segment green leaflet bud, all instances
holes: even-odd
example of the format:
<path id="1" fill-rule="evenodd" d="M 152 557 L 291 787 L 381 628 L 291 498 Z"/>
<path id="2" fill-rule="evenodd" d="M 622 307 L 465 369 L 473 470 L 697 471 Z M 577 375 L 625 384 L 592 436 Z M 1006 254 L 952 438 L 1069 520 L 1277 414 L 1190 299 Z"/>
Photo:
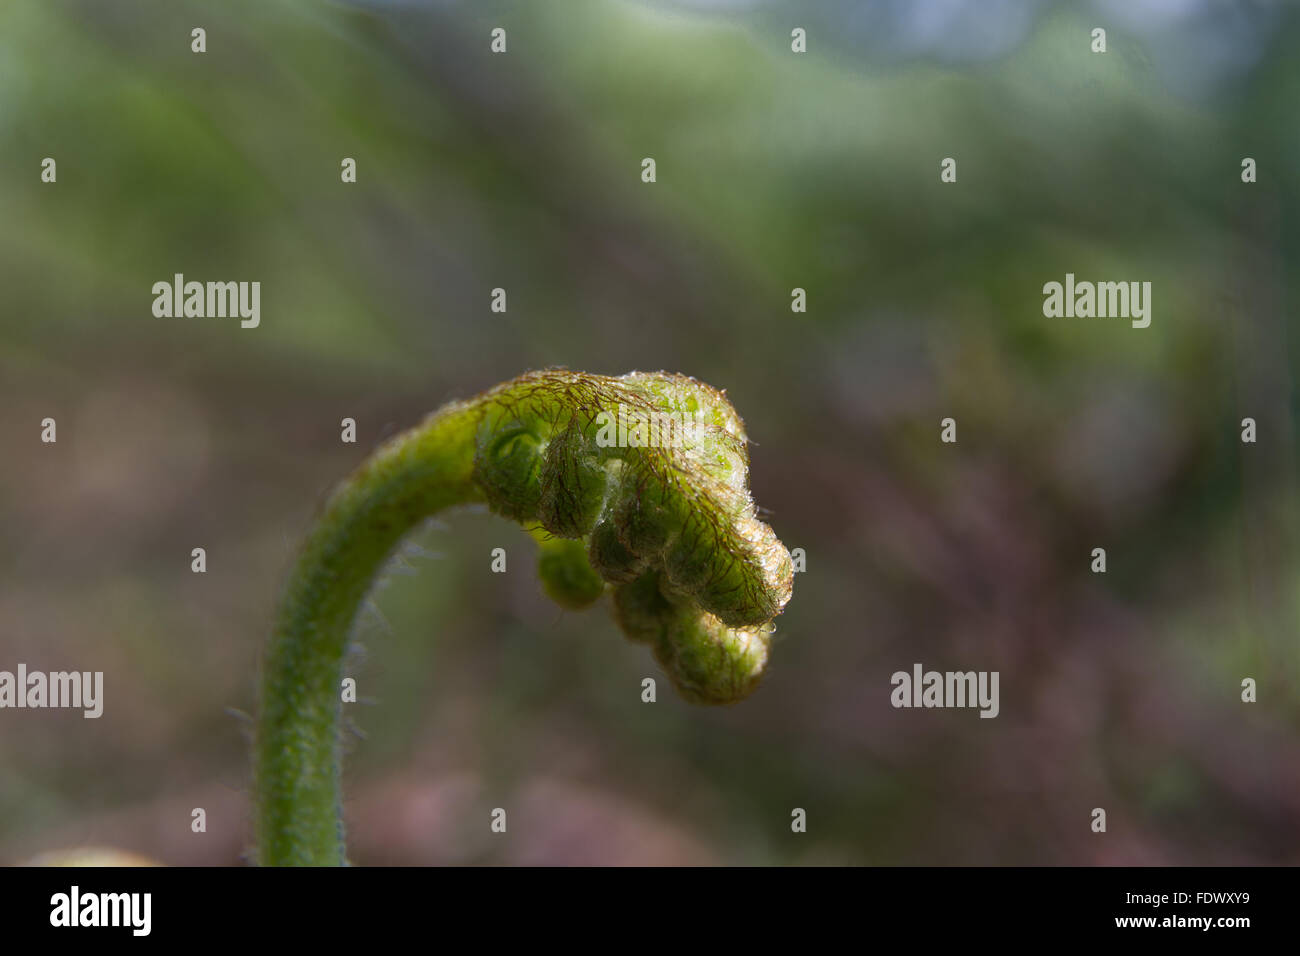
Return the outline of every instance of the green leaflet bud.
<path id="1" fill-rule="evenodd" d="M 554 534 L 574 538 L 580 537 L 594 526 L 604 504 L 611 476 L 596 451 L 594 444 L 583 431 L 577 420 L 571 420 L 568 426 L 550 441 L 542 467 L 542 480 L 539 516 L 543 525 Z"/>
<path id="2" fill-rule="evenodd" d="M 536 519 L 541 494 L 542 438 L 526 424 L 517 421 L 498 424 L 497 416 L 486 416 L 479 432 L 480 436 L 474 466 L 474 479 L 484 492 L 490 507 L 499 514 L 516 521 L 525 522 Z"/>
<path id="3" fill-rule="evenodd" d="M 730 628 L 713 615 L 663 593 L 660 575 L 650 572 L 615 590 L 615 613 L 621 627 L 630 639 L 652 644 L 655 656 L 682 697 L 691 703 L 715 705 L 735 703 L 749 695 L 760 681 L 768 659 L 771 627 Z"/>
<path id="4" fill-rule="evenodd" d="M 589 537 L 589 556 L 594 568 L 609 583 L 622 583 L 646 567 L 663 571 L 670 585 L 730 626 L 759 626 L 779 614 L 790 598 L 793 574 L 789 554 L 767 525 L 758 520 L 749 494 L 744 426 L 724 395 L 686 376 L 661 373 L 635 373 L 615 378 L 555 370 L 524 375 L 475 399 L 481 409 L 473 476 L 494 511 L 521 522 L 537 521 L 550 533 L 565 538 Z"/>
<path id="5" fill-rule="evenodd" d="M 605 583 L 588 562 L 585 547 L 581 541 L 549 536 L 539 542 L 538 573 L 544 592 L 556 603 L 567 610 L 583 610 L 596 601 L 604 592 Z"/>
<path id="6" fill-rule="evenodd" d="M 591 564 L 605 580 L 613 584 L 625 583 L 641 575 L 645 568 L 645 561 L 631 552 L 621 541 L 613 521 L 603 519 L 594 528 L 589 538 L 588 557 Z"/>
<path id="7" fill-rule="evenodd" d="M 732 704 L 744 699 L 757 687 L 767 663 L 770 644 L 769 632 L 763 628 L 729 628 L 712 615 L 701 612 L 680 622 L 680 626 L 655 645 L 655 656 L 670 677 L 679 694 L 690 703 L 709 705 Z"/>
<path id="8" fill-rule="evenodd" d="M 658 573 L 649 572 L 614 590 L 614 616 L 628 639 L 639 642 L 656 644 L 666 636 L 669 627 L 678 610 L 660 591 Z"/>
<path id="9" fill-rule="evenodd" d="M 633 373 L 617 378 L 554 370 L 529 374 L 491 390 L 470 403 L 479 408 L 473 476 L 493 511 L 525 524 L 535 523 L 555 538 L 584 540 L 567 549 L 557 545 L 542 556 L 543 588 L 565 607 L 583 607 L 598 595 L 595 580 L 626 586 L 651 574 L 654 591 L 671 606 L 653 625 L 631 623 L 633 615 L 618 614 L 630 638 L 650 641 L 684 695 L 713 702 L 737 699 L 754 686 L 768 656 L 764 627 L 783 610 L 791 595 L 793 574 L 789 553 L 769 527 L 757 518 L 749 490 L 744 425 L 724 395 L 688 377 L 663 373 Z"/>

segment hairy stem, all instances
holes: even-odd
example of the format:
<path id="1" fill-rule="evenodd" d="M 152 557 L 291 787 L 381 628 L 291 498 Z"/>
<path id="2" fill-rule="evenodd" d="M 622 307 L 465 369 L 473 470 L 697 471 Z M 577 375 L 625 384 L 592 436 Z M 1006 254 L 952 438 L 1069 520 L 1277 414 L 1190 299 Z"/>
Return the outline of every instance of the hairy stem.
<path id="1" fill-rule="evenodd" d="M 421 521 L 445 508 L 483 499 L 472 480 L 475 414 L 469 406 L 451 406 L 385 445 L 333 494 L 303 547 L 291 574 L 264 662 L 261 717 L 256 744 L 257 829 L 259 862 L 265 865 L 338 865 L 346 862 L 341 813 L 339 735 L 341 667 L 354 620 L 376 576 L 401 539 Z"/>

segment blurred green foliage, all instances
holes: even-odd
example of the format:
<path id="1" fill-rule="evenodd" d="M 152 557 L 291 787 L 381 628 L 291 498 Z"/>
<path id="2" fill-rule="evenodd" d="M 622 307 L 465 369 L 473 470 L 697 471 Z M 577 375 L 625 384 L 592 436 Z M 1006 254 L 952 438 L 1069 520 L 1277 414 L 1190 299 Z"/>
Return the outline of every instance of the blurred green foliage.
<path id="1" fill-rule="evenodd" d="M 1294 863 L 1300 817 L 1296 479 L 1300 174 L 1300 20 L 1287 10 L 1250 66 L 1199 98 L 1169 88 L 1141 36 L 1112 27 L 1107 55 L 1088 52 L 1093 9 L 1044 4 L 1005 55 L 962 62 L 882 56 L 890 37 L 860 44 L 845 3 L 809 6 L 810 53 L 790 54 L 788 19 L 767 5 L 718 12 L 634 2 L 380 4 L 21 1 L 0 6 L 0 448 L 0 665 L 105 670 L 106 716 L 7 712 L 0 721 L 0 859 L 82 842 L 108 843 L 173 862 L 237 862 L 247 839 L 247 725 L 226 709 L 252 711 L 258 653 L 293 549 L 324 492 L 384 437 L 440 404 L 538 366 L 682 371 L 728 391 L 751 433 L 754 495 L 783 541 L 809 554 L 777 636 L 771 678 L 749 702 L 723 713 L 639 698 L 656 665 L 599 613 L 561 614 L 539 594 L 528 538 L 486 514 L 456 516 L 419 537 L 358 628 L 356 729 L 346 772 L 357 862 Z M 1002 715 L 891 710 L 889 675 L 912 665 L 1002 671 Z M 1153 324 L 1043 318 L 1041 286 L 1064 276 L 1153 282 Z M 179 271 L 194 279 L 261 281 L 262 323 L 152 317 L 150 287 Z M 510 840 L 490 841 L 488 812 L 512 808 Z M 189 808 L 209 806 L 207 838 L 189 833 Z M 1259 680 L 1259 704 L 1239 703 L 1241 677 Z M 489 551 L 509 550 L 511 573 L 490 574 Z M 360 443 L 339 443 L 341 417 L 357 418 Z M 1093 806 L 1108 808 L 1107 837 L 1088 831 Z M 58 419 L 58 445 L 40 445 L 38 422 Z M 943 416 L 960 423 L 955 447 L 937 441 Z M 190 574 L 189 550 L 207 548 L 209 573 Z M 509 53 L 488 52 L 493 26 L 508 29 Z M 1239 443 L 1241 418 L 1258 419 L 1259 443 Z M 808 809 L 808 834 L 790 834 L 791 808 Z M 1109 552 L 1105 577 L 1087 570 L 1095 546 Z M 939 161 L 957 158 L 958 183 L 940 183 Z M 1242 156 L 1258 160 L 1259 182 L 1240 182 Z M 808 290 L 808 314 L 790 313 L 793 287 Z M 44 156 L 58 160 L 57 184 L 39 182 Z M 207 29 L 207 53 L 190 53 L 192 27 Z M 357 159 L 358 183 L 340 183 L 344 156 Z M 488 310 L 494 287 L 508 290 L 508 312 Z M 656 158 L 658 182 L 640 182 L 644 156 Z"/>

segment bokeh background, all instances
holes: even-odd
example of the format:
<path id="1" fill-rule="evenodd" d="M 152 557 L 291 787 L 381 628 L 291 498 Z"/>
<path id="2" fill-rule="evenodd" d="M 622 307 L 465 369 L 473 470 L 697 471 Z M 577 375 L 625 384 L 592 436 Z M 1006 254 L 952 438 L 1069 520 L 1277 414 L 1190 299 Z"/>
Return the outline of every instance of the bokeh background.
<path id="1" fill-rule="evenodd" d="M 260 649 L 294 551 L 325 494 L 380 441 L 438 406 L 535 367 L 681 371 L 727 390 L 750 428 L 754 495 L 784 542 L 807 552 L 763 688 L 742 705 L 720 711 L 639 699 L 641 678 L 660 675 L 646 648 L 624 641 L 604 608 L 564 614 L 540 595 L 525 534 L 484 511 L 454 513 L 414 537 L 357 626 L 345 775 L 351 854 L 358 864 L 1271 864 L 1300 862 L 1300 683 L 1296 440 L 1300 226 L 1300 16 L 1283 3 L 752 2 L 387 3 L 10 0 L 0 18 L 0 668 L 104 670 L 106 712 L 0 712 L 0 863 L 79 845 L 114 846 L 173 864 L 241 864 L 249 851 L 249 741 Z M 929 669 L 1000 671 L 1002 714 L 890 708 L 890 674 L 920 661 Z M 1123 320 L 1043 318 L 1041 286 L 1065 276 L 1153 282 L 1153 322 L 1143 331 Z M 195 280 L 260 280 L 262 322 L 153 318 L 151 284 L 179 272 Z M 957 419 L 958 444 L 939 443 L 939 420 Z M 489 833 L 492 808 L 508 809 L 509 833 Z M 940 159 L 958 159 L 958 183 L 940 183 Z M 358 420 L 358 444 L 340 443 L 341 418 Z M 507 548 L 508 573 L 490 573 L 491 548 Z M 1107 548 L 1108 573 L 1090 573 L 1091 548 Z M 43 417 L 58 420 L 58 444 L 39 442 Z M 191 548 L 207 548 L 207 574 L 190 573 Z M 808 30 L 808 54 L 789 52 L 794 26 Z M 340 182 L 342 157 L 357 159 L 358 183 Z M 57 159 L 57 184 L 39 182 L 44 156 Z M 492 288 L 507 289 L 508 313 L 489 311 Z M 1240 702 L 1242 678 L 1258 680 L 1258 703 Z M 1107 28 L 1108 53 L 1089 52 L 1095 26 Z M 507 54 L 488 51 L 495 26 L 507 29 Z M 1244 416 L 1258 421 L 1258 443 L 1240 443 Z M 790 312 L 793 287 L 807 289 L 808 313 Z M 791 834 L 792 808 L 807 810 L 808 833 Z M 207 29 L 207 54 L 190 52 L 193 27 Z M 1092 808 L 1107 809 L 1108 833 L 1090 831 Z M 1244 156 L 1258 161 L 1258 183 L 1241 183 Z M 193 807 L 206 808 L 207 833 L 190 832 Z M 656 158 L 658 182 L 640 181 L 645 156 Z"/>

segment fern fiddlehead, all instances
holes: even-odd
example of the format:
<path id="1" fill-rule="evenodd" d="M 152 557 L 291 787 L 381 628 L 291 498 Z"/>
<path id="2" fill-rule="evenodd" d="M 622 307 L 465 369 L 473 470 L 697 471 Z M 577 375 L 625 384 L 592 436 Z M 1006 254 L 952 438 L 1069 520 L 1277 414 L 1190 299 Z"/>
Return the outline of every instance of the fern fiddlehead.
<path id="1" fill-rule="evenodd" d="M 284 594 L 264 661 L 255 758 L 257 853 L 262 864 L 331 865 L 345 863 L 339 780 L 339 692 L 342 664 L 354 619 L 376 576 L 401 539 L 424 519 L 449 507 L 478 501 L 527 528 L 540 542 L 539 573 L 545 592 L 564 608 L 581 609 L 612 589 L 615 618 L 628 638 L 648 644 L 683 698 L 699 704 L 738 702 L 755 688 L 766 666 L 772 623 L 792 595 L 790 553 L 756 514 L 749 490 L 744 425 L 724 395 L 688 377 L 663 373 L 633 373 L 615 378 L 555 369 L 527 374 L 465 401 L 446 405 L 415 428 L 387 442 L 332 494 L 302 547 Z"/>

